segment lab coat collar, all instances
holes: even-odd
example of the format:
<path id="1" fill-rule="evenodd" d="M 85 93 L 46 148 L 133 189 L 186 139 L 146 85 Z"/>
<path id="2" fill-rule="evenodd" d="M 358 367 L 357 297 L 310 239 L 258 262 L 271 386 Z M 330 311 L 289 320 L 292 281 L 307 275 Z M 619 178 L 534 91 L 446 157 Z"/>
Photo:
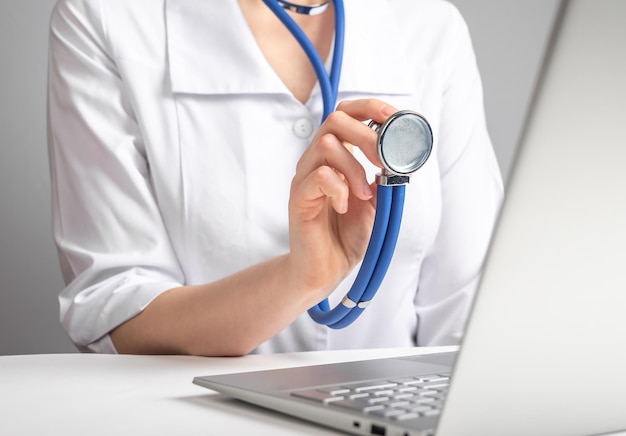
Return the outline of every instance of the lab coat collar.
<path id="1" fill-rule="evenodd" d="M 166 0 L 166 22 L 170 80 L 173 92 L 200 94 L 235 94 L 290 93 L 264 58 L 235 0 Z M 345 0 L 346 32 L 343 66 L 339 88 L 340 92 L 359 92 L 375 94 L 409 94 L 412 89 L 406 61 L 407 51 L 395 25 L 391 13 L 385 3 L 377 0 Z M 215 40 L 215 35 L 221 35 L 219 40 Z"/>

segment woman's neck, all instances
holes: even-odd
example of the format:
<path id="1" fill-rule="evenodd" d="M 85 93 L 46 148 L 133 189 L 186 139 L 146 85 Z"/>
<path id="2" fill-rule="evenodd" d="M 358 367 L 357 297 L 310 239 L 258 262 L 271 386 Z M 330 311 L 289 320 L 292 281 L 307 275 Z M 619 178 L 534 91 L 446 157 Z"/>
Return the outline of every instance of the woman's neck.
<path id="1" fill-rule="evenodd" d="M 270 9 L 265 6 L 261 0 L 239 0 L 239 4 L 260 49 L 268 62 L 286 86 L 300 102 L 306 103 L 317 80 L 315 73 L 306 55 L 296 40 Z M 324 62 L 329 55 L 334 34 L 334 10 L 332 3 L 327 11 L 320 15 L 306 15 L 289 12 L 293 18 L 312 42 Z M 319 0 L 306 0 L 307 4 L 319 4 Z M 297 0 L 304 3 L 305 0 Z"/>

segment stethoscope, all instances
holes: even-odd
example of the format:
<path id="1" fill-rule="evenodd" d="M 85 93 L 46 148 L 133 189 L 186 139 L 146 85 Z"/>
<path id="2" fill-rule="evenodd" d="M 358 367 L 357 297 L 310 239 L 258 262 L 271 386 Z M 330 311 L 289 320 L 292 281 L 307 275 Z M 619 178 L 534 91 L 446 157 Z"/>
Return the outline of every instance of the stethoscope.
<path id="1" fill-rule="evenodd" d="M 416 112 L 404 110 L 391 115 L 384 123 L 369 122 L 369 126 L 377 132 L 377 151 L 383 166 L 382 172 L 376 175 L 377 188 L 376 209 L 372 233 L 364 258 L 354 283 L 339 305 L 331 309 L 327 298 L 307 311 L 314 321 L 335 329 L 344 328 L 356 320 L 373 299 L 388 270 L 396 245 L 401 224 L 406 186 L 411 175 L 425 164 L 432 151 L 433 137 L 431 127 L 425 118 Z M 312 15 L 323 12 L 330 1 L 314 6 L 302 6 L 283 0 L 263 0 L 288 29 L 303 48 L 313 67 L 319 82 L 324 104 L 322 122 L 335 108 L 342 62 L 345 30 L 345 14 L 342 0 L 333 0 L 335 11 L 335 36 L 333 58 L 329 75 L 326 70 L 324 63 L 311 42 L 294 20 L 290 17 L 286 10 Z"/>

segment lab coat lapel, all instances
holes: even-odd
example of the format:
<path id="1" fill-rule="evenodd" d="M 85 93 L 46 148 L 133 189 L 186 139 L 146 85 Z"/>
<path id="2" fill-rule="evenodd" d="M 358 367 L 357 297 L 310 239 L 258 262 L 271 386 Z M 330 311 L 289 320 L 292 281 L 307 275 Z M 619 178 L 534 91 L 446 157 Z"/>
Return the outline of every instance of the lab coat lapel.
<path id="1" fill-rule="evenodd" d="M 166 0 L 166 18 L 169 72 L 172 90 L 176 93 L 211 94 L 229 94 L 290 93 L 265 59 L 248 27 L 236 1 L 212 0 Z M 389 10 L 385 3 L 377 0 L 346 0 L 346 35 L 342 73 L 338 92 L 372 94 L 409 94 L 412 89 L 406 61 L 406 49 Z"/>
<path id="2" fill-rule="evenodd" d="M 346 92 L 352 92 L 376 95 L 405 95 L 414 92 L 407 61 L 407 48 L 395 22 L 387 3 L 379 0 L 345 0 L 346 26 L 346 35 L 343 66 L 339 90 Z"/>
<path id="3" fill-rule="evenodd" d="M 211 94 L 233 94 L 284 93 L 288 91 L 263 57 L 236 1 L 232 0 L 166 0 L 166 8 L 167 44 L 170 80 L 173 92 L 178 93 Z"/>

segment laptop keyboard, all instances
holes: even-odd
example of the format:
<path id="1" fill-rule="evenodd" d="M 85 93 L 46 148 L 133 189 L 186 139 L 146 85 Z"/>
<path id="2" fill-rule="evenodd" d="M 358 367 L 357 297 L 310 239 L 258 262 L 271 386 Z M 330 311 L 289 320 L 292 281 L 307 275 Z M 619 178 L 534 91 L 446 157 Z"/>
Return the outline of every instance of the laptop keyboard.
<path id="1" fill-rule="evenodd" d="M 387 418 L 398 421 L 404 421 L 418 419 L 425 417 L 438 417 L 449 386 L 449 375 L 443 374 L 434 374 L 432 375 L 361 383 L 345 384 L 291 392 L 292 396 L 322 403 L 332 407 L 344 408 L 365 413 L 373 416 Z"/>

